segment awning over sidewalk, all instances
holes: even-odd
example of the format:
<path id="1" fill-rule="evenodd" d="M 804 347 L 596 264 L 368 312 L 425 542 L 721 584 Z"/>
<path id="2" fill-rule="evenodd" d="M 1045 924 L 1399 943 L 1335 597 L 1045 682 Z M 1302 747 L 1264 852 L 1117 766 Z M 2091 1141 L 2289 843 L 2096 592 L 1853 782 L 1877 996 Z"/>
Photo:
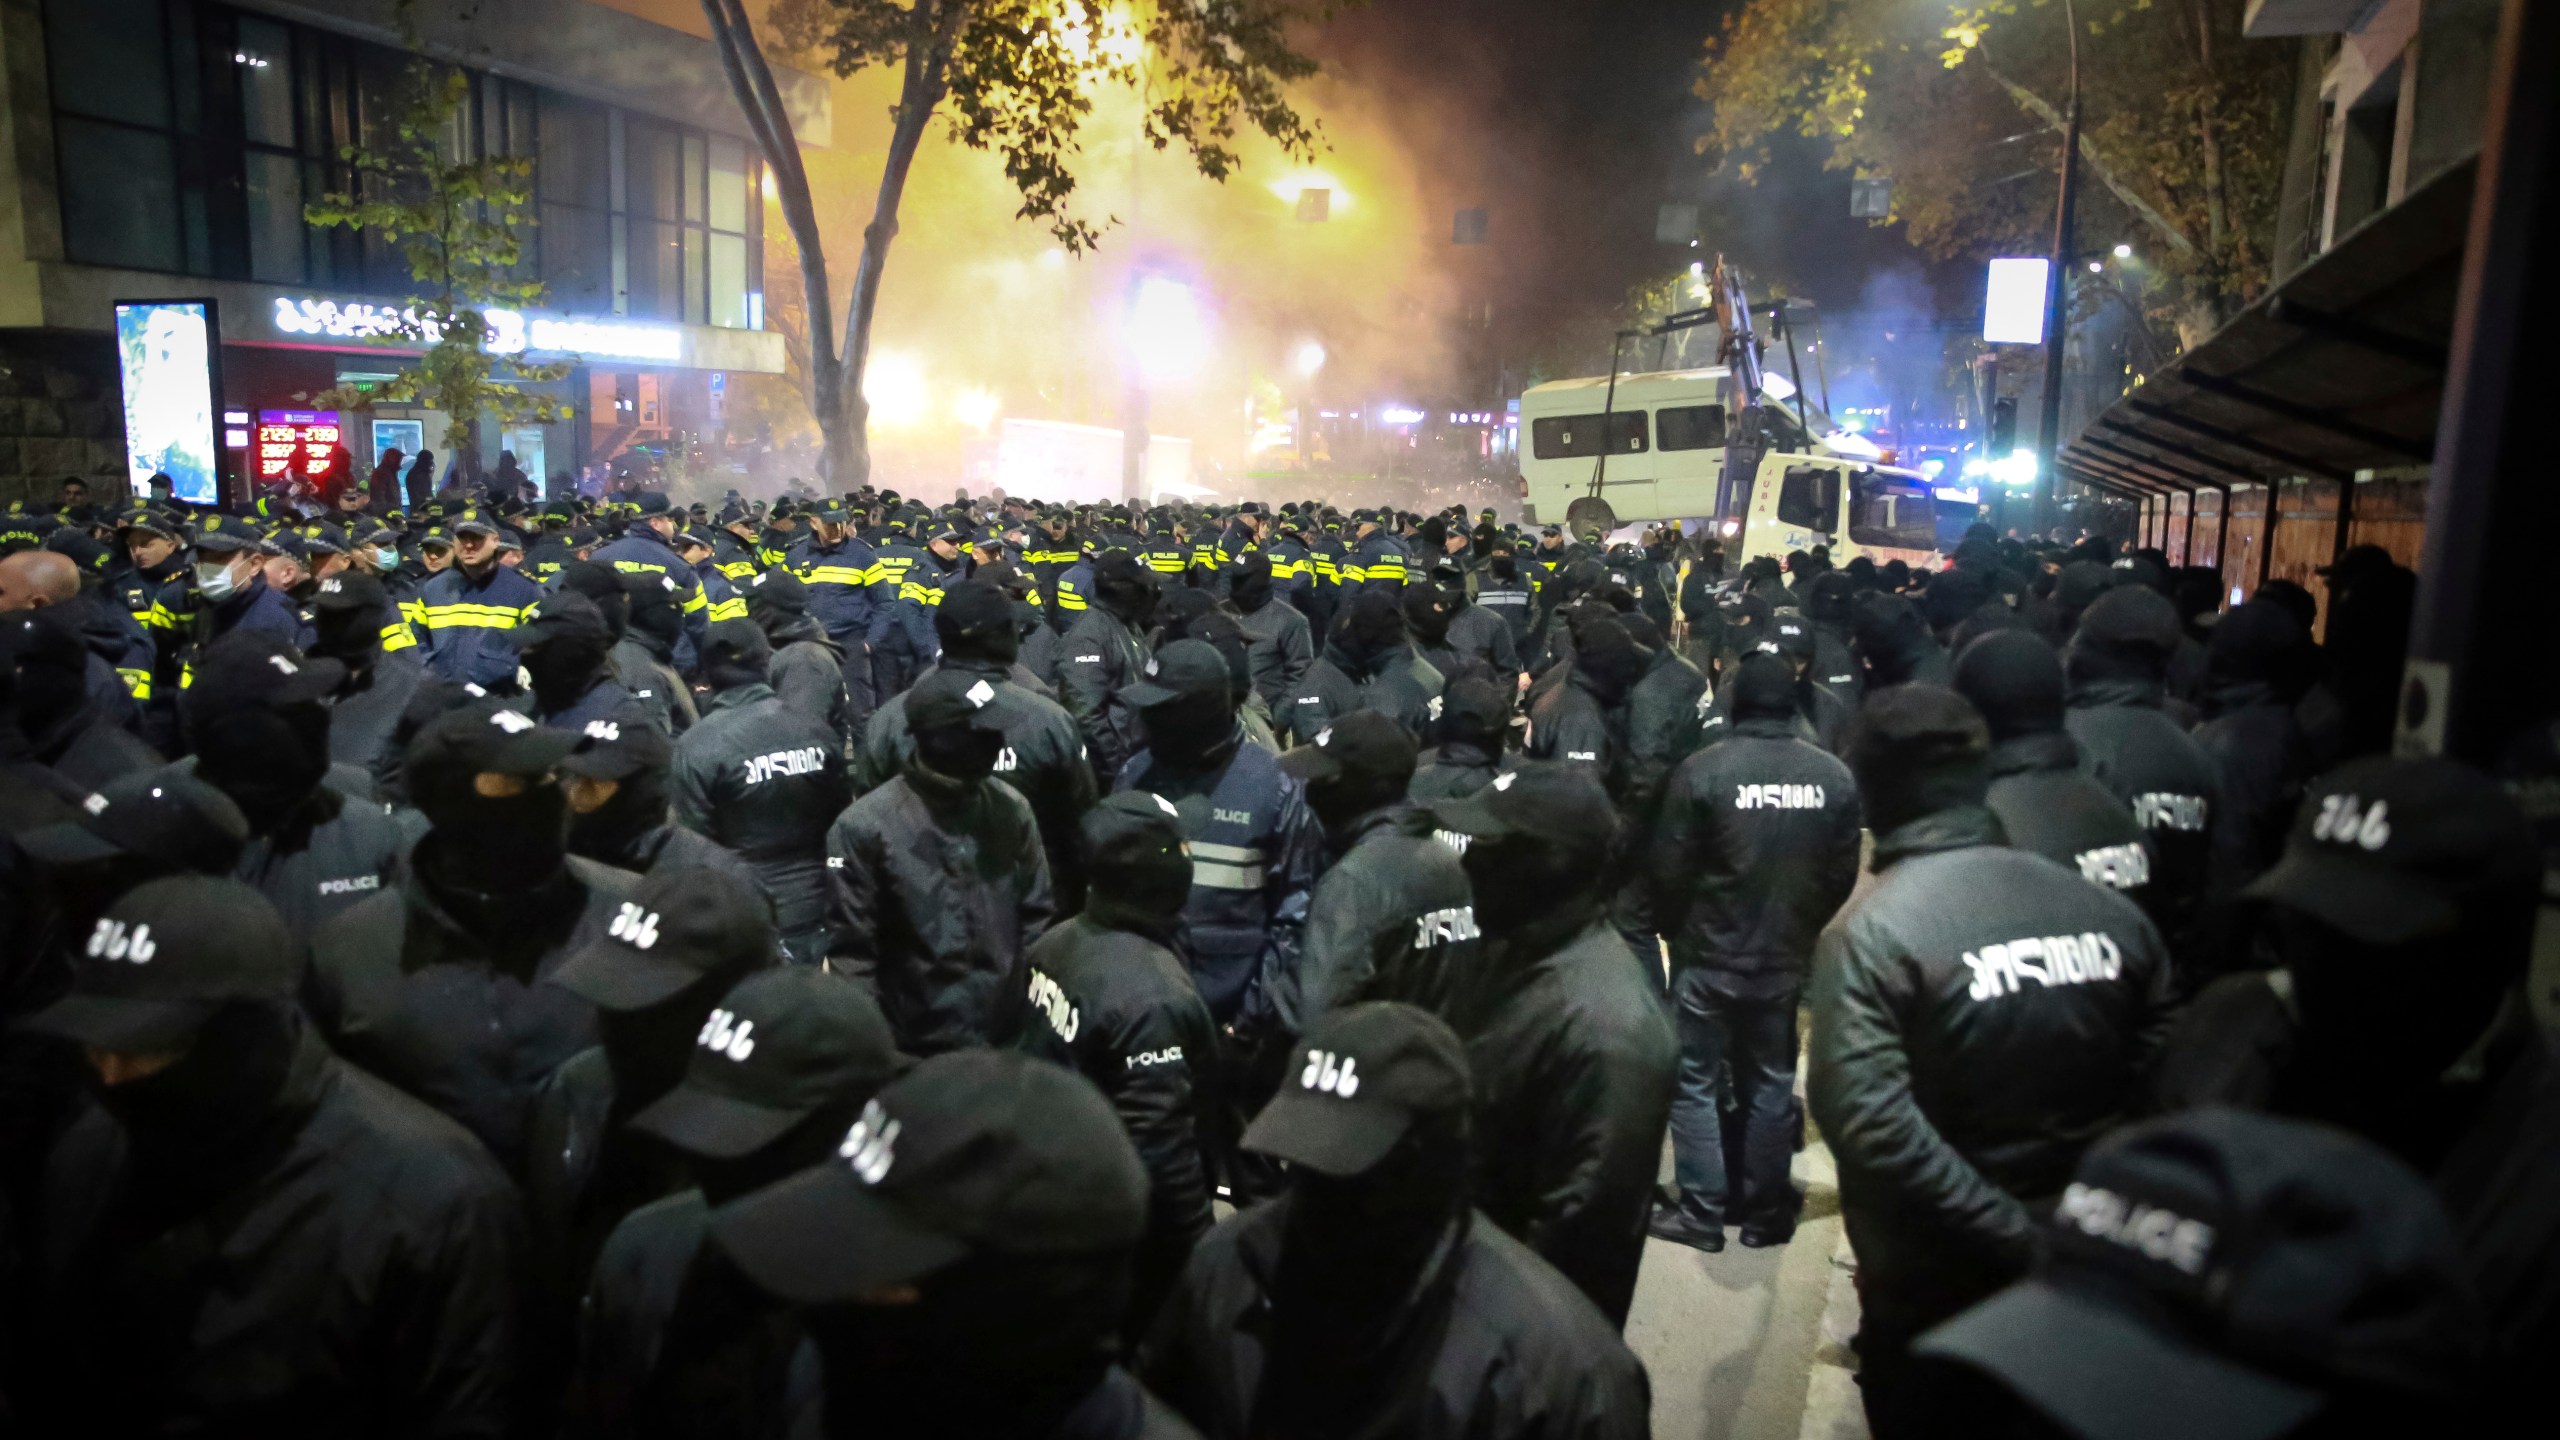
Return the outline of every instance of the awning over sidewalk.
<path id="1" fill-rule="evenodd" d="M 2313 259 L 2200 344 L 2148 376 L 2061 449 L 2057 466 L 2072 479 L 2137 500 L 2186 494 L 2190 516 L 2199 491 L 2221 492 L 2226 525 L 2231 487 L 2301 478 L 2337 481 L 2349 497 L 2356 472 L 2427 464 L 2434 452 L 2446 362 L 2477 164 L 2469 160 L 2435 177 Z"/>

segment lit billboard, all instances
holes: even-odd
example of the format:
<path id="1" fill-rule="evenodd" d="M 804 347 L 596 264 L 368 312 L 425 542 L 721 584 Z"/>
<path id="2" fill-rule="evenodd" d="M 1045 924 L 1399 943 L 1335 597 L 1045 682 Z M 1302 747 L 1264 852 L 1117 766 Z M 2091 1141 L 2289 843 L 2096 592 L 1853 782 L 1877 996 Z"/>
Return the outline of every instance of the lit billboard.
<path id="1" fill-rule="evenodd" d="M 216 504 L 220 486 L 217 363 L 220 337 L 212 300 L 121 301 L 114 305 L 130 489 L 137 496 L 149 494 L 149 479 L 155 472 L 169 476 L 173 497 L 194 504 Z"/>
<path id="2" fill-rule="evenodd" d="M 1995 258 L 1989 262 L 1982 338 L 1987 342 L 2038 345 L 2044 342 L 2050 261 L 2042 258 Z"/>

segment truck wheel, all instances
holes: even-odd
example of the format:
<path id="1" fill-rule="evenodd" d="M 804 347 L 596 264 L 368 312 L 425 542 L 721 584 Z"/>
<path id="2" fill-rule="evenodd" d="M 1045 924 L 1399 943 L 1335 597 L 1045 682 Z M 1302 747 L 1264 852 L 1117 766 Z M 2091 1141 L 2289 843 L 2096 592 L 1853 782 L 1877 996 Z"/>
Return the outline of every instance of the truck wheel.
<path id="1" fill-rule="evenodd" d="M 1567 509 L 1566 527 L 1569 534 L 1595 543 L 1618 528 L 1618 521 L 1613 509 L 1605 499 L 1597 496 L 1586 496 L 1572 501 Z"/>

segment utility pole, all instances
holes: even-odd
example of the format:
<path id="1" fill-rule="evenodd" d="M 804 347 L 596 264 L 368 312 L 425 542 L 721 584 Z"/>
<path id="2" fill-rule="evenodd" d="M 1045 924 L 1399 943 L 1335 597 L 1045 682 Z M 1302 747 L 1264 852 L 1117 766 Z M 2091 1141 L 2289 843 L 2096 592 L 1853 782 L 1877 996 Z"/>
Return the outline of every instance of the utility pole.
<path id="1" fill-rule="evenodd" d="M 2050 533 L 2058 488 L 2057 461 L 2068 314 L 2067 271 L 2074 260 L 2073 241 L 2081 112 L 2078 30 L 2072 0 L 2062 0 L 2068 37 L 2069 75 L 2055 232 L 2049 258 L 2045 368 L 2038 439 L 2034 526 L 2039 536 Z"/>

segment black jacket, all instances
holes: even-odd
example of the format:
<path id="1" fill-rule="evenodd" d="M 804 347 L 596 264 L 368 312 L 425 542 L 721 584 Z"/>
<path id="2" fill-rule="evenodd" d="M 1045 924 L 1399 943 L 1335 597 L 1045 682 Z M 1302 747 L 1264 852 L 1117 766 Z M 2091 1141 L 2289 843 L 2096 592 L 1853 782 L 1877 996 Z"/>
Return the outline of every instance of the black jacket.
<path id="1" fill-rule="evenodd" d="M 1311 629 L 1303 613 L 1276 595 L 1258 609 L 1241 614 L 1238 621 L 1248 640 L 1248 661 L 1253 689 L 1275 712 L 1286 695 L 1300 683 L 1315 657 Z"/>
<path id="2" fill-rule="evenodd" d="M 232 874 L 268 898 L 297 935 L 308 937 L 320 924 L 381 892 L 396 887 L 406 872 L 406 858 L 415 834 L 379 804 L 350 799 L 323 784 L 271 832 L 248 839 Z"/>
<path id="3" fill-rule="evenodd" d="M 1622 812 L 1641 832 L 1650 828 L 1671 773 L 1699 746 L 1702 734 L 1701 713 L 1710 704 L 1707 683 L 1701 671 L 1666 647 L 1654 656 L 1646 672 L 1629 691 L 1626 709 L 1626 752 Z"/>
<path id="4" fill-rule="evenodd" d="M 731 849 L 692 830 L 670 823 L 663 823 L 641 832 L 615 853 L 590 853 L 587 858 L 639 875 L 694 869 L 716 870 L 738 880 L 758 894 L 766 894 L 763 879 L 754 866 Z"/>
<path id="5" fill-rule="evenodd" d="M 2276 862 L 2312 769 L 2311 745 L 2290 705 L 2268 684 L 2253 682 L 2220 686 L 2206 696 L 2209 718 L 2192 731 L 2192 739 L 2216 767 L 2219 801 L 2209 822 L 2210 852 L 2207 923 L 2216 960 L 2227 968 L 2243 963 L 2239 892 Z"/>
<path id="6" fill-rule="evenodd" d="M 982 677 L 992 689 L 985 711 L 1005 733 L 994 774 L 1027 799 L 1038 822 L 1061 910 L 1080 907 L 1082 895 L 1078 824 L 1095 799 L 1096 785 L 1085 742 L 1075 721 L 1060 704 L 1030 691 L 1008 677 L 1006 666 L 947 654 L 942 666 Z M 855 768 L 857 789 L 867 793 L 899 775 L 914 749 L 906 718 L 904 693 L 883 702 L 866 727 Z"/>
<path id="7" fill-rule="evenodd" d="M 2212 821 L 2220 806 L 2220 774 L 2212 758 L 2162 710 L 2160 685 L 2130 679 L 2075 683 L 2065 726 L 2080 747 L 2082 768 L 2128 807 L 2154 844 L 2154 895 L 2152 906 L 2174 958 L 2189 968 L 2211 968 L 2212 958 L 2204 954 L 2203 905 L 2211 871 Z"/>
<path id="8" fill-rule="evenodd" d="M 1356 820 L 1311 892 L 1302 946 L 1295 964 L 1262 973 L 1246 1006 L 1246 1025 L 1267 1060 L 1283 1059 L 1311 1024 L 1332 1010 L 1371 1000 L 1396 1000 L 1436 1011 L 1446 1008 L 1453 978 L 1474 973 L 1481 938 L 1474 918 L 1472 888 L 1455 849 L 1435 838 L 1427 812 L 1409 803 L 1382 808 Z M 1262 1076 L 1254 1100 L 1265 1098 L 1274 1068 Z"/>
<path id="9" fill-rule="evenodd" d="M 804 616 L 795 619 L 772 636 L 773 654 L 768 666 L 768 682 L 788 709 L 814 720 L 838 734 L 848 750 L 855 741 L 853 706 L 846 680 L 844 649 L 813 619 Z"/>
<path id="10" fill-rule="evenodd" d="M 1590 765 L 1613 800 L 1622 800 L 1627 791 L 1629 749 L 1627 710 L 1623 703 L 1610 703 L 1594 686 L 1589 674 L 1568 669 L 1560 682 L 1531 697 L 1524 752 L 1529 758 Z"/>
<path id="11" fill-rule="evenodd" d="M 1137 1259 L 1129 1316 L 1133 1326 L 1143 1326 L 1174 1280 L 1193 1245 L 1211 1226 L 1210 1185 L 1204 1157 L 1215 1143 L 1219 1116 L 1218 1031 L 1179 956 L 1137 929 L 1108 926 L 1087 913 L 1042 934 L 1026 954 L 1028 1008 L 1021 1038 L 1022 1049 L 1081 1073 L 1111 1101 L 1151 1179 L 1148 1232 Z"/>
<path id="12" fill-rule="evenodd" d="M 1745 999 L 1773 999 L 1799 988 L 1819 934 L 1857 884 L 1862 814 L 1854 779 L 1841 761 L 1797 737 L 1790 721 L 1755 719 L 1739 725 L 1723 742 L 1684 761 L 1667 785 L 1648 855 L 1656 927 L 1668 938 L 1673 965 L 1704 967 L 1726 993 Z"/>
<path id="13" fill-rule="evenodd" d="M 974 1045 L 1011 1044 L 1019 1034 L 1025 990 L 1021 957 L 1054 919 L 1047 865 L 1034 814 L 1020 794 L 1001 781 L 956 782 L 911 761 L 898 778 L 853 802 L 826 832 L 826 865 L 833 892 L 829 966 L 870 984 L 903 1051 L 919 1057 Z"/>
<path id="14" fill-rule="evenodd" d="M 1880 879 L 1825 931 L 1814 964 L 1808 1094 L 1811 1112 L 1838 1157 L 1843 1216 L 1860 1261 L 1867 1312 L 1890 1330 L 1926 1325 L 1974 1302 L 2022 1273 L 2032 1253 L 2038 1203 L 2060 1193 L 2085 1147 L 2132 1114 L 2170 1013 L 2169 965 L 2155 928 L 2138 907 L 2042 857 L 2004 847 L 1989 810 L 1967 807 L 1926 816 L 1878 837 L 1874 861 Z"/>
<path id="15" fill-rule="evenodd" d="M 1366 666 L 1357 665 L 1337 647 L 1330 644 L 1273 712 L 1274 725 L 1291 746 L 1309 744 L 1336 720 L 1361 709 L 1375 710 L 1394 718 L 1416 737 L 1426 736 L 1439 715 L 1445 682 L 1439 672 L 1406 646 L 1380 654 Z"/>
<path id="16" fill-rule="evenodd" d="M 330 704 L 329 759 L 374 773 L 382 767 L 404 713 L 426 672 L 415 647 L 375 655 L 368 684 L 362 689 L 338 697 Z"/>
<path id="17" fill-rule="evenodd" d="M 1312 889 L 1323 864 L 1323 836 L 1299 782 L 1283 772 L 1271 752 L 1243 741 L 1241 729 L 1203 769 L 1191 770 L 1156 761 L 1151 751 L 1140 751 L 1121 772 L 1113 791 L 1145 790 L 1176 805 L 1191 852 L 1194 879 L 1185 908 L 1186 952 L 1200 995 L 1221 1023 L 1235 1018 L 1255 977 L 1295 967 Z"/>
<path id="18" fill-rule="evenodd" d="M 1086 610 L 1066 632 L 1063 658 L 1058 668 L 1059 699 L 1076 722 L 1086 744 L 1098 784 L 1106 785 L 1144 742 L 1138 713 L 1119 697 L 1122 690 L 1141 678 L 1151 648 L 1140 630 L 1098 604 Z"/>
<path id="19" fill-rule="evenodd" d="M 1991 751 L 1987 804 L 1999 821 L 2008 844 L 2072 868 L 2088 880 L 2127 895 L 2149 910 L 2157 895 L 2150 881 L 2153 858 L 2152 838 L 2135 822 L 2129 809 L 2080 769 L 2077 743 L 2065 731 L 2018 736 L 1996 744 Z"/>
<path id="20" fill-rule="evenodd" d="M 1668 1117 L 1677 1049 L 1671 1024 L 1632 952 L 1603 916 L 1561 911 L 1520 934 L 1490 937 L 1476 982 L 1452 1001 L 1451 1012 L 1467 1045 L 1474 1086 L 1474 1198 L 1479 1209 L 1569 1277 L 1615 1325 L 1623 1325 L 1632 1296 Z"/>
<path id="21" fill-rule="evenodd" d="M 497 914 L 473 918 L 474 897 L 446 894 L 417 869 L 396 889 L 376 895 L 321 925 L 311 936 L 312 960 L 305 984 L 305 1005 L 336 1051 L 462 1123 L 512 1170 L 519 1170 L 532 1095 L 555 1068 L 597 1040 L 592 1006 L 563 990 L 541 983 L 567 956 L 602 937 L 637 877 L 572 856 L 550 880 L 530 891 L 495 897 Z M 423 857 L 437 841 L 432 833 L 418 847 Z"/>
<path id="22" fill-rule="evenodd" d="M 450 1120 L 340 1059 L 295 1020 L 296 1041 L 280 1089 L 254 1125 L 186 1178 L 205 1187 L 197 1204 L 176 1203 L 140 1172 L 121 1126 L 94 1107 L 56 1145 L 27 1233 L 27 1264 L 9 1288 L 20 1325 L 5 1364 L 15 1434 L 499 1437 L 511 1432 L 525 1222 L 517 1195 L 484 1149 Z"/>
<path id="23" fill-rule="evenodd" d="M 1854 717 L 1854 702 L 1828 686 L 1806 678 L 1798 681 L 1795 735 L 1835 756 L 1843 752 Z M 1731 733 L 1731 686 L 1712 694 L 1700 723 L 1702 744 L 1715 744 Z"/>
<path id="24" fill-rule="evenodd" d="M 1507 758 L 1470 744 L 1445 743 L 1425 752 L 1423 759 L 1407 789 L 1408 798 L 1418 802 L 1458 798 L 1474 794 L 1512 766 Z"/>
<path id="25" fill-rule="evenodd" d="M 1376 1318 L 1387 1343 L 1427 1347 L 1424 1371 L 1407 1377 L 1420 1392 L 1382 1399 L 1382 1406 L 1403 1402 L 1410 1420 L 1395 1429 L 1406 1440 L 1638 1440 L 1650 1434 L 1649 1387 L 1642 1367 L 1606 1319 L 1552 1267 L 1480 1214 L 1469 1214 L 1394 1315 Z M 1250 1440 L 1271 1354 L 1272 1295 L 1292 1201 L 1286 1195 L 1233 1215 L 1201 1242 L 1156 1327 L 1141 1364 L 1147 1383 L 1213 1440 Z"/>
<path id="26" fill-rule="evenodd" d="M 827 830 L 852 794 L 839 738 L 826 724 L 785 706 L 768 684 L 749 684 L 713 695 L 701 720 L 678 740 L 669 778 L 672 819 L 735 851 L 755 869 L 775 907 L 777 929 L 787 939 L 813 932 L 826 922 Z"/>

